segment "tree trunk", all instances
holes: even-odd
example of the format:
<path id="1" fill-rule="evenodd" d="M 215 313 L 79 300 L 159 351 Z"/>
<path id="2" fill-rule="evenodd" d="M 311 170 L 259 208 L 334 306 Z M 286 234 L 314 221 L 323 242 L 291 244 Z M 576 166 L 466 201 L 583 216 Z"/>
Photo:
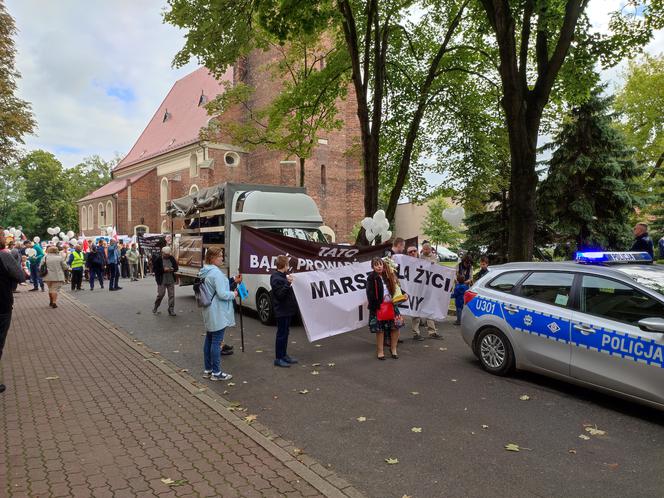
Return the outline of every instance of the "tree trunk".
<path id="1" fill-rule="evenodd" d="M 299 159 L 300 172 L 299 170 L 299 186 L 304 188 L 305 184 L 305 158 L 301 157 Z"/>

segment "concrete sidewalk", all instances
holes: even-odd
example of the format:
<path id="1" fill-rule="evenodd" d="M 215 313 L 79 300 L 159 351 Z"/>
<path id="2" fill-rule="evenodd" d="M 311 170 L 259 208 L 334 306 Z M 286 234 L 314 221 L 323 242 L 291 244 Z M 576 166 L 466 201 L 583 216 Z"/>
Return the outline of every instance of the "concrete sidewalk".
<path id="1" fill-rule="evenodd" d="M 48 308 L 48 294 L 22 291 L 16 297 L 13 320 L 4 353 L 2 368 L 7 391 L 0 395 L 0 496 L 187 496 L 252 497 L 292 496 L 361 497 L 358 491 L 261 425 L 250 413 L 207 390 L 204 383 L 195 379 L 96 315 L 65 293 L 61 293 L 57 309 Z M 203 340 L 197 333 L 191 340 Z"/>

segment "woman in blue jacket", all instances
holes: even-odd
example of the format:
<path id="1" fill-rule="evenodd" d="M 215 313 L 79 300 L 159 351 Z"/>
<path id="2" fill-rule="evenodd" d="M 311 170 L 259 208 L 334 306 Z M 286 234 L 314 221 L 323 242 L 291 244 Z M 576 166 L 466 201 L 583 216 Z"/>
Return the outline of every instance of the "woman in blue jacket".
<path id="1" fill-rule="evenodd" d="M 230 291 L 229 280 L 220 268 L 223 263 L 223 254 L 221 248 L 208 248 L 205 255 L 205 264 L 197 276 L 203 280 L 211 300 L 211 304 L 203 309 L 203 319 L 206 331 L 206 336 L 204 344 L 204 376 L 213 381 L 224 381 L 232 379 L 232 375 L 221 370 L 221 350 L 220 346 L 224 338 L 225 328 L 235 325 L 235 319 L 233 303 L 238 291 Z"/>

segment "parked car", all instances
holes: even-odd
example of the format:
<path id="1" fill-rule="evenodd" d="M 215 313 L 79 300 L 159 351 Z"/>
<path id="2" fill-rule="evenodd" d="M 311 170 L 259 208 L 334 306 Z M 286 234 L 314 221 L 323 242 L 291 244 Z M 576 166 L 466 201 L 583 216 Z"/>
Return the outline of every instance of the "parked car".
<path id="1" fill-rule="evenodd" d="M 462 336 L 479 360 L 482 367 L 491 374 L 505 375 L 514 369 L 528 370 L 593 388 L 664 409 L 664 265 L 653 264 L 648 253 L 578 253 L 577 262 L 545 263 L 513 263 L 492 267 L 492 271 L 474 285 L 464 296 L 465 306 L 461 320 Z"/>

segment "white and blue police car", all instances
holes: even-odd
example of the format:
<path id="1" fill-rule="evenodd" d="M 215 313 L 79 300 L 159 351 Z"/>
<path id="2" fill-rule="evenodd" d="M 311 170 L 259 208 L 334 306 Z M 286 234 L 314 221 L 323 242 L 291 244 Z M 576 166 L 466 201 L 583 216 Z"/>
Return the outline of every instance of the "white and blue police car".
<path id="1" fill-rule="evenodd" d="M 545 263 L 512 263 L 494 267 L 465 294 L 461 323 L 462 335 L 487 372 L 504 376 L 514 369 L 528 370 L 591 387 L 664 409 L 664 265 L 654 265 L 648 253 L 578 252 L 575 262 Z"/>

